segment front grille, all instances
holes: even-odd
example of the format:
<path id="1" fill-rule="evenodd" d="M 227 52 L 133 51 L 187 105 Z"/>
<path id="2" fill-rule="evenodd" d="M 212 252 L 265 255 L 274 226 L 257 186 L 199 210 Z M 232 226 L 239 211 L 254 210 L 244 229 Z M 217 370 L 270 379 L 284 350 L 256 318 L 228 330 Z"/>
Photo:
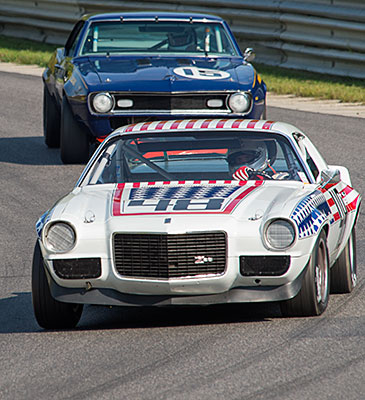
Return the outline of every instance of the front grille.
<path id="1" fill-rule="evenodd" d="M 59 259 L 53 261 L 53 267 L 55 272 L 58 277 L 65 279 L 87 279 L 96 278 L 101 275 L 101 258 L 80 258 L 78 259 Z"/>
<path id="2" fill-rule="evenodd" d="M 115 234 L 114 239 L 114 259 L 115 267 L 120 275 L 132 277 L 170 279 L 171 278 L 192 277 L 202 275 L 219 275 L 224 273 L 226 265 L 226 236 L 224 232 L 210 232 L 208 233 L 174 234 Z"/>
<path id="3" fill-rule="evenodd" d="M 214 94 L 206 95 L 208 94 L 186 95 L 181 94 L 179 95 L 167 95 L 155 94 L 152 96 L 144 94 L 145 95 L 131 94 L 126 95 L 114 94 L 115 102 L 115 106 L 114 111 L 118 112 L 123 111 L 152 111 L 159 110 L 167 112 L 167 110 L 180 111 L 188 111 L 203 110 L 211 112 L 215 110 L 228 110 L 226 103 L 227 94 Z M 117 106 L 118 99 L 128 99 L 133 100 L 133 106 L 129 108 L 122 108 Z M 210 99 L 218 99 L 222 100 L 222 106 L 215 108 L 209 108 L 206 102 Z"/>
<path id="4" fill-rule="evenodd" d="M 288 271 L 290 264 L 290 256 L 240 256 L 240 271 L 241 275 L 246 276 L 277 276 L 282 275 Z"/>

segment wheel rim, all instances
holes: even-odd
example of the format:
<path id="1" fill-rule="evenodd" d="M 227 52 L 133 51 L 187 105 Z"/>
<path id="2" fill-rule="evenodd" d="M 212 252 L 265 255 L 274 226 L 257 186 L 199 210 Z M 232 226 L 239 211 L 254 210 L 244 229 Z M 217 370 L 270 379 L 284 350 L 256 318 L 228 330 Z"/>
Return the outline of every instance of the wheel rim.
<path id="1" fill-rule="evenodd" d="M 328 295 L 328 273 L 326 253 L 322 242 L 318 249 L 316 266 L 315 267 L 315 276 L 316 298 L 318 304 L 325 303 Z"/>
<path id="2" fill-rule="evenodd" d="M 353 236 L 351 233 L 350 237 L 348 249 L 349 253 L 350 271 L 351 277 L 352 287 L 355 287 L 357 282 L 357 274 L 355 262 L 354 257 L 354 245 Z"/>

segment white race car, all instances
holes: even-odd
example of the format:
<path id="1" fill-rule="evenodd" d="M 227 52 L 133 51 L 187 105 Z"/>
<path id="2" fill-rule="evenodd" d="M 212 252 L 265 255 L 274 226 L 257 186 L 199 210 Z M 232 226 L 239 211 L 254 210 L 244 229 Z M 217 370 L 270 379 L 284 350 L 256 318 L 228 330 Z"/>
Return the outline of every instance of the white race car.
<path id="1" fill-rule="evenodd" d="M 129 125 L 118 129 L 102 143 L 87 165 L 72 192 L 61 199 L 39 219 L 36 226 L 38 235 L 33 258 L 32 289 L 34 312 L 39 325 L 47 329 L 75 327 L 80 318 L 84 304 L 130 306 L 207 305 L 211 304 L 278 301 L 284 316 L 312 316 L 322 314 L 327 306 L 330 292 L 350 293 L 356 284 L 356 252 L 355 225 L 362 197 L 352 187 L 348 169 L 338 166 L 328 166 L 307 136 L 294 126 L 285 123 L 261 120 L 212 119 L 208 120 L 158 121 Z"/>

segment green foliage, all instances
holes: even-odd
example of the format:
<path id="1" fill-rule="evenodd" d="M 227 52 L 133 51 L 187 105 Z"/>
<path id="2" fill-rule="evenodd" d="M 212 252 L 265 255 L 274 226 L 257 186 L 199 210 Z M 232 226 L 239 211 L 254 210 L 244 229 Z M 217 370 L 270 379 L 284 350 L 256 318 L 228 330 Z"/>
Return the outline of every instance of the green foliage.
<path id="1" fill-rule="evenodd" d="M 313 72 L 292 70 L 276 67 L 272 67 L 260 64 L 256 64 L 255 66 L 267 85 L 269 91 L 278 94 L 290 94 L 303 97 L 312 97 L 320 99 L 336 99 L 345 102 L 356 102 L 365 104 L 365 80 L 345 77 L 338 77 L 330 75 L 314 73 Z"/>
<path id="2" fill-rule="evenodd" d="M 0 36 L 0 61 L 5 62 L 11 62 L 19 64 L 31 64 L 38 65 L 42 67 L 46 66 L 50 58 L 53 51 L 55 50 L 56 46 L 23 39 L 18 39 Z"/>

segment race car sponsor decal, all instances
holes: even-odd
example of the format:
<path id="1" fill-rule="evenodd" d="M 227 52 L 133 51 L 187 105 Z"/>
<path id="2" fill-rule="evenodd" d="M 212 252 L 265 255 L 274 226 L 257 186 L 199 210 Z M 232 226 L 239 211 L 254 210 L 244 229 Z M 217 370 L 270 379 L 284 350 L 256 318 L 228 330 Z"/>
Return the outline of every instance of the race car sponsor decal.
<path id="1" fill-rule="evenodd" d="M 225 79 L 230 77 L 229 73 L 225 71 L 209 69 L 194 67 L 196 66 L 187 66 L 183 67 L 177 67 L 172 71 L 177 75 L 186 78 L 204 80 L 214 80 Z"/>
<path id="2" fill-rule="evenodd" d="M 228 181 L 205 181 L 151 182 L 118 184 L 114 193 L 112 205 L 112 216 L 164 214 L 200 214 L 204 213 L 217 214 L 228 214 L 232 213 L 243 199 L 264 183 L 261 181 L 250 182 L 244 181 Z"/>
<path id="3" fill-rule="evenodd" d="M 328 205 L 324 194 L 317 190 L 312 193 L 304 198 L 299 203 L 295 208 L 290 217 L 296 224 L 298 228 L 299 234 L 299 238 L 302 238 L 314 235 L 316 234 L 323 223 L 328 217 L 332 213 Z"/>

